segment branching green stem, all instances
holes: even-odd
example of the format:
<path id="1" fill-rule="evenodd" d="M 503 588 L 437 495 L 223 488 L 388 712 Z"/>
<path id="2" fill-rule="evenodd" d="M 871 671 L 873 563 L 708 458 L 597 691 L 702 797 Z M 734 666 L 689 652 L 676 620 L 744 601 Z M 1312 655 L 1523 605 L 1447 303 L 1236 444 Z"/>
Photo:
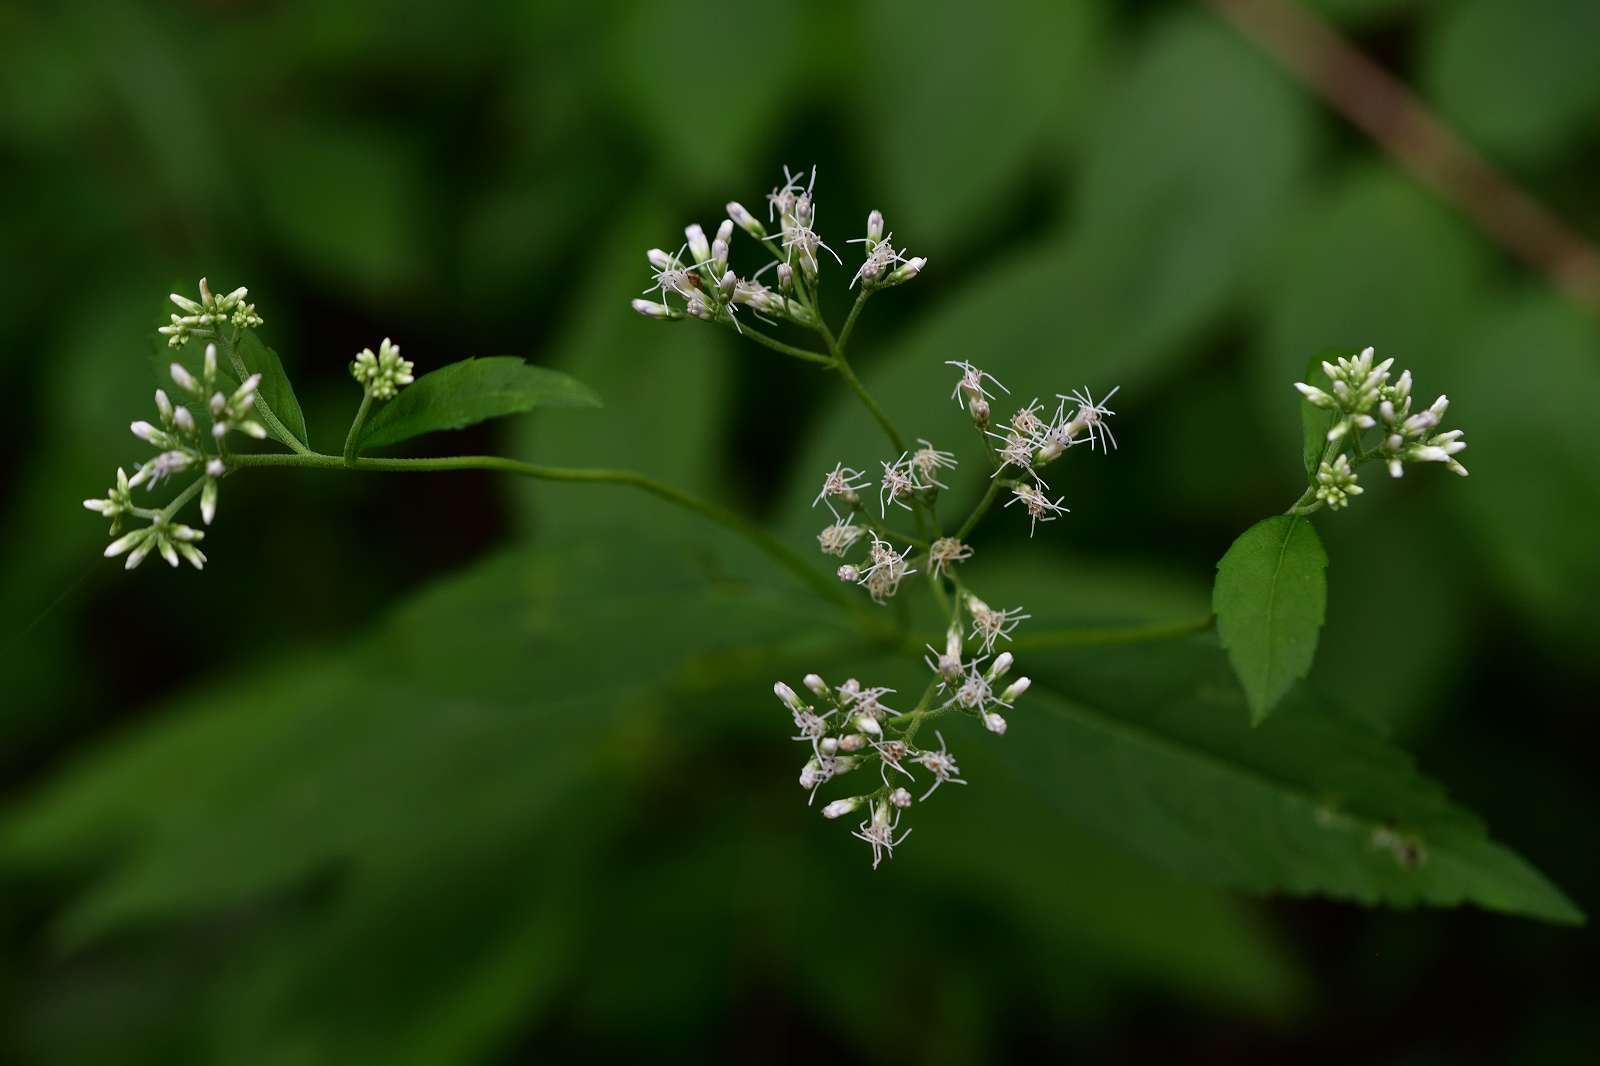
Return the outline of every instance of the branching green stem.
<path id="1" fill-rule="evenodd" d="M 828 355 L 796 347 L 777 340 L 747 326 L 740 325 L 739 331 L 742 335 L 770 349 L 791 357 L 830 368 L 834 366 L 834 360 Z M 730 322 L 728 328 L 733 328 Z"/>

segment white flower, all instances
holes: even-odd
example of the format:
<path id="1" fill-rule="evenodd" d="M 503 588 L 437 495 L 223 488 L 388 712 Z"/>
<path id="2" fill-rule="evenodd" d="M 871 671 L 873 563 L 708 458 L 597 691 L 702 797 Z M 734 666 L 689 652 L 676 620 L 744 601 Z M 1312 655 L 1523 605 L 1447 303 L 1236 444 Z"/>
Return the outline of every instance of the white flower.
<path id="1" fill-rule="evenodd" d="M 1052 521 L 1062 513 L 1071 513 L 1062 504 L 1062 498 L 1052 501 L 1037 487 L 1029 485 L 1018 485 L 1013 488 L 1013 498 L 1004 505 L 1008 507 L 1013 503 L 1022 502 L 1030 517 L 1030 537 L 1036 530 L 1037 523 L 1041 521 Z"/>
<path id="2" fill-rule="evenodd" d="M 941 745 L 939 751 L 923 751 L 917 755 L 915 761 L 935 777 L 934 785 L 920 798 L 925 802 L 941 784 L 948 782 L 962 784 L 968 783 L 959 776 L 960 772 L 954 757 L 948 752 L 942 733 L 935 731 Z"/>
<path id="3" fill-rule="evenodd" d="M 824 528 L 818 535 L 820 549 L 824 554 L 842 557 L 849 551 L 865 532 L 864 528 L 853 525 L 854 515 L 848 515 Z"/>
<path id="4" fill-rule="evenodd" d="M 912 549 L 908 547 L 897 554 L 887 540 L 882 539 L 874 531 L 870 551 L 871 565 L 859 574 L 859 583 L 866 587 L 874 600 L 881 603 L 896 593 L 902 580 L 916 571 L 907 564 L 907 557 Z"/>
<path id="5" fill-rule="evenodd" d="M 902 762 L 910 752 L 909 747 L 901 740 L 878 740 L 873 745 L 880 758 L 880 773 L 886 788 L 889 784 L 886 771 L 891 768 L 911 779 L 911 773 L 902 766 Z"/>
<path id="6" fill-rule="evenodd" d="M 893 849 L 904 841 L 912 830 L 908 829 L 897 839 L 893 836 L 898 828 L 901 811 L 895 808 L 892 822 L 890 816 L 891 805 L 884 801 L 873 805 L 871 818 L 861 823 L 859 830 L 852 835 L 870 844 L 873 852 L 873 870 L 877 869 L 885 853 L 892 860 Z"/>
<path id="7" fill-rule="evenodd" d="M 979 670 L 981 659 L 970 662 L 961 678 L 959 686 L 953 686 L 946 682 L 940 688 L 954 688 L 952 693 L 945 705 L 953 705 L 964 711 L 972 711 L 981 714 L 994 703 L 995 699 L 989 679 Z"/>
<path id="8" fill-rule="evenodd" d="M 813 502 L 813 506 L 836 498 L 852 508 L 859 505 L 859 491 L 871 484 L 864 472 L 838 463 L 825 477 L 821 489 Z"/>
<path id="9" fill-rule="evenodd" d="M 980 400 L 987 402 L 995 397 L 984 388 L 984 380 L 1005 392 L 1010 391 L 992 375 L 974 366 L 970 362 L 950 360 L 944 363 L 961 371 L 961 376 L 951 395 L 963 409 Z"/>
<path id="10" fill-rule="evenodd" d="M 1009 641 L 1013 632 L 1020 623 L 1031 618 L 1021 607 L 996 611 L 975 595 L 968 594 L 966 601 L 969 615 L 972 620 L 972 638 L 980 642 L 985 654 L 992 653 L 996 640 L 1002 638 Z"/>
<path id="11" fill-rule="evenodd" d="M 929 550 L 929 560 L 932 573 L 937 576 L 942 576 L 953 564 L 966 561 L 972 557 L 974 549 L 953 537 L 942 537 L 933 541 Z"/>
<path id="12" fill-rule="evenodd" d="M 962 633 L 959 625 L 952 625 L 948 631 L 945 650 L 941 653 L 931 645 L 925 645 L 933 657 L 924 657 L 925 664 L 944 681 L 949 682 L 961 676 L 964 670 L 962 659 Z"/>
<path id="13" fill-rule="evenodd" d="M 1113 388 L 1101 399 L 1095 402 L 1087 389 L 1078 389 L 1067 395 L 1057 394 L 1060 404 L 1054 421 L 1049 431 L 1050 438 L 1065 448 L 1086 439 L 1092 450 L 1097 442 L 1103 452 L 1116 448 L 1116 441 L 1106 422 L 1116 413 L 1105 405 L 1120 390 L 1118 386 Z M 1067 410 L 1069 404 L 1075 405 L 1069 417 Z"/>
<path id="14" fill-rule="evenodd" d="M 928 439 L 919 439 L 920 448 L 911 454 L 907 464 L 915 482 L 921 488 L 937 487 L 948 490 L 948 486 L 938 480 L 937 475 L 941 469 L 955 469 L 959 464 L 953 452 L 937 450 Z"/>
<path id="15" fill-rule="evenodd" d="M 116 484 L 107 490 L 107 496 L 102 499 L 85 499 L 82 506 L 111 520 L 111 531 L 114 535 L 119 531 L 122 516 L 130 512 L 133 506 L 131 496 L 131 484 L 125 471 L 120 466 L 116 473 Z"/>
<path id="16" fill-rule="evenodd" d="M 898 808 L 905 808 L 910 806 L 913 801 L 912 797 L 909 791 L 902 787 L 897 787 L 890 793 L 889 802 Z"/>
<path id="17" fill-rule="evenodd" d="M 908 460 L 910 453 L 904 453 L 893 463 L 880 461 L 883 472 L 880 484 L 880 512 L 886 518 L 888 505 L 896 505 L 908 510 L 912 509 L 906 499 L 920 488 L 914 471 Z"/>

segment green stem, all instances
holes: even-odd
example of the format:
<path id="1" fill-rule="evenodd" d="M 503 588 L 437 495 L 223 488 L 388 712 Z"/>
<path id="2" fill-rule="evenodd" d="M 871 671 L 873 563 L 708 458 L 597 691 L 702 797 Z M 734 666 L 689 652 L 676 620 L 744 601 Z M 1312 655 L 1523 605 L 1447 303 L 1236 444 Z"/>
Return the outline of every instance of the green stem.
<path id="1" fill-rule="evenodd" d="M 805 361 L 832 368 L 834 362 L 830 356 L 786 344 L 747 326 L 740 325 L 738 333 L 774 351 Z M 733 328 L 730 321 L 729 328 Z"/>
<path id="2" fill-rule="evenodd" d="M 954 538 L 959 541 L 964 541 L 991 506 L 999 493 L 1006 485 L 1005 480 L 995 476 L 990 482 L 989 488 L 971 513 L 954 534 Z"/>
<path id="3" fill-rule="evenodd" d="M 1154 623 L 1114 627 L 1067 628 L 1035 631 L 1016 636 L 1008 647 L 1018 650 L 1038 650 L 1079 647 L 1093 647 L 1150 643 L 1182 638 L 1205 632 L 1214 625 L 1214 616 L 1208 614 L 1204 617 L 1180 622 Z"/>
<path id="4" fill-rule="evenodd" d="M 346 466 L 352 466 L 357 456 L 357 443 L 359 432 L 365 421 L 371 405 L 372 397 L 370 390 L 364 389 L 362 399 L 351 425 L 343 449 L 343 458 Z"/>
<path id="5" fill-rule="evenodd" d="M 297 454 L 310 456 L 311 450 L 299 441 L 295 435 L 286 428 L 258 389 L 254 401 L 255 410 L 262 422 L 273 436 Z M 251 373 L 238 355 L 232 339 L 228 336 L 226 328 L 219 324 L 215 332 L 215 341 L 242 383 Z"/>
<path id="6" fill-rule="evenodd" d="M 155 518 L 154 523 L 161 524 L 170 521 L 182 507 L 200 491 L 206 479 L 202 476 L 194 481 L 167 505 L 163 508 Z"/>
<path id="7" fill-rule="evenodd" d="M 704 517 L 744 537 L 826 599 L 856 613 L 865 613 L 858 603 L 781 540 L 732 511 L 630 470 L 541 466 L 498 456 L 460 456 L 412 459 L 355 457 L 347 462 L 344 457 L 312 452 L 300 454 L 270 453 L 233 456 L 230 465 L 237 468 L 274 467 L 359 470 L 381 472 L 433 472 L 453 470 L 491 470 L 547 481 L 582 483 L 609 483 L 638 489 Z"/>
<path id="8" fill-rule="evenodd" d="M 845 350 L 850 336 L 858 318 L 870 294 L 864 283 L 862 290 L 858 296 L 841 330 L 837 340 L 837 347 L 841 352 Z"/>
<path id="9" fill-rule="evenodd" d="M 903 438 L 888 416 L 865 388 L 839 349 L 828 339 L 834 356 L 833 365 L 883 429 L 893 445 L 897 458 L 908 451 Z"/>

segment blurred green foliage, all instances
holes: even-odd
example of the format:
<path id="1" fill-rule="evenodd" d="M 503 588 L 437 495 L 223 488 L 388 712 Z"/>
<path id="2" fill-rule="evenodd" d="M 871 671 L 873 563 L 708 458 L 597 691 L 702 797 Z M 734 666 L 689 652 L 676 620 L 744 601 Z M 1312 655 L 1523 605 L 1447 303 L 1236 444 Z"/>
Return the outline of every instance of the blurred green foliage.
<path id="1" fill-rule="evenodd" d="M 976 1061 L 1062 1052 L 1115 1061 L 1577 1062 L 1597 1043 L 1593 934 L 1459 910 L 1382 913 L 1224 891 L 1295 887 L 1243 842 L 1262 831 L 1315 853 L 1315 802 L 1255 793 L 1285 766 L 1272 725 L 1305 733 L 1292 762 L 1342 804 L 1390 787 L 1469 848 L 1486 847 L 1468 808 L 1591 912 L 1600 892 L 1591 830 L 1598 450 L 1588 417 L 1600 395 L 1600 328 L 1414 184 L 1204 10 L 1176 4 L 644 4 L 0 3 L 0 332 L 12 401 L 0 518 L 3 815 L 0 1058 L 25 1062 L 416 1063 L 638 1057 L 690 1045 L 722 1058 Z M 820 165 L 820 228 L 842 238 L 875 206 L 930 267 L 916 284 L 875 300 L 856 341 L 865 378 L 900 422 L 938 441 L 960 434 L 941 360 L 970 357 L 1025 388 L 1118 384 L 1120 453 L 1073 470 L 1072 516 L 1027 546 L 1002 523 L 978 543 L 985 584 L 1064 625 L 1174 620 L 1205 612 L 1212 567 L 1235 534 L 1300 491 L 1296 379 L 1312 353 L 1373 343 L 1452 398 L 1473 476 L 1375 484 L 1348 512 L 1317 517 L 1329 557 L 1327 621 L 1310 682 L 1256 735 L 1206 640 L 1153 669 L 1126 655 L 1029 652 L 1031 670 L 1068 696 L 1017 716 L 1005 745 L 955 742 L 971 784 L 956 803 L 928 805 L 901 857 L 871 877 L 858 844 L 799 804 L 784 715 L 765 693 L 774 676 L 879 668 L 827 614 L 740 545 L 653 501 L 617 491 L 461 475 L 408 481 L 265 469 L 227 483 L 204 576 L 100 562 L 103 528 L 77 506 L 133 455 L 125 424 L 148 413 L 148 335 L 174 278 L 250 286 L 320 446 L 339 440 L 357 397 L 344 365 L 387 334 L 425 371 L 468 356 L 509 353 L 571 373 L 604 397 L 601 411 L 550 410 L 453 434 L 450 445 L 544 462 L 629 466 L 765 516 L 797 547 L 815 535 L 811 484 L 838 459 L 872 459 L 876 430 L 828 380 L 706 331 L 643 322 L 625 304 L 646 283 L 642 251 L 765 191 L 783 163 Z M 1520 183 L 1593 234 L 1600 103 L 1586 0 L 1318 1 Z M 1095 695 L 1168 719 L 1156 755 L 1227 777 L 1201 756 L 1229 728 L 1260 750 L 1227 804 L 1142 787 L 1151 751 L 1095 724 Z M 1323 733 L 1362 737 L 1393 777 L 1358 783 L 1314 757 Z M 1204 697 L 1180 713 L 1160 693 L 1193 676 Z M 1409 895 L 1346 871 L 1359 898 Z"/>

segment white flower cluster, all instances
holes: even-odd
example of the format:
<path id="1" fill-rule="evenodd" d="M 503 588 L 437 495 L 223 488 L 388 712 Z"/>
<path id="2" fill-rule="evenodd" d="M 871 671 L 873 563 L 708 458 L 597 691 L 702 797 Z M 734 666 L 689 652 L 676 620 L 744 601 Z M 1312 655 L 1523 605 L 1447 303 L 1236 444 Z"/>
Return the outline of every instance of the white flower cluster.
<path id="1" fill-rule="evenodd" d="M 902 813 L 915 802 L 926 801 L 944 783 L 966 784 L 955 758 L 937 729 L 938 749 L 916 747 L 915 736 L 924 719 L 954 712 L 977 718 L 993 733 L 1003 736 L 1007 724 L 997 708 L 1009 709 L 1030 687 L 1025 676 L 997 690 L 1013 663 L 1010 653 L 1002 653 L 986 666 L 987 653 L 966 659 L 961 628 L 953 627 L 944 651 L 928 663 L 936 676 L 916 708 L 902 715 L 883 702 L 894 690 L 881 687 L 863 687 L 855 678 L 833 688 L 815 673 L 803 679 L 809 702 L 783 681 L 774 685 L 774 692 L 791 713 L 796 731 L 793 739 L 812 747 L 798 779 L 813 803 L 818 791 L 831 780 L 861 769 L 879 768 L 880 784 L 858 794 L 832 800 L 821 809 L 824 817 L 834 820 L 867 807 L 867 815 L 853 835 L 871 846 L 874 870 L 912 831 L 898 832 Z M 901 779 L 925 791 L 917 798 Z"/>
<path id="2" fill-rule="evenodd" d="M 1354 468 L 1371 459 L 1384 461 L 1392 477 L 1401 478 L 1406 463 L 1442 462 L 1455 473 L 1465 477 L 1469 471 L 1454 457 L 1467 447 L 1462 430 L 1437 431 L 1450 402 L 1442 394 L 1428 408 L 1413 412 L 1412 375 L 1408 369 L 1390 382 L 1391 358 L 1375 364 L 1375 350 L 1369 346 L 1356 355 L 1320 364 L 1331 385 L 1328 390 L 1298 381 L 1294 386 L 1310 404 L 1333 413 L 1334 421 L 1327 433 L 1328 448 L 1316 471 L 1311 494 L 1315 500 L 1335 510 L 1348 505 L 1349 497 L 1362 493 Z M 1377 438 L 1369 447 L 1364 439 L 1368 431 L 1377 429 Z"/>
<path id="3" fill-rule="evenodd" d="M 158 332 L 168 337 L 168 346 L 175 348 L 183 347 L 192 336 L 208 337 L 215 336 L 215 328 L 223 323 L 230 323 L 238 329 L 253 328 L 261 325 L 263 320 L 256 312 L 254 305 L 246 302 L 248 288 L 240 287 L 222 296 L 213 295 L 206 278 L 201 278 L 198 285 L 200 299 L 196 301 L 175 293 L 168 297 L 184 314 L 172 314 L 170 324 L 159 328 Z"/>
<path id="4" fill-rule="evenodd" d="M 361 384 L 372 398 L 380 401 L 394 398 L 399 388 L 413 382 L 414 362 L 400 358 L 400 348 L 385 337 L 376 356 L 370 348 L 361 350 L 350 365 L 351 376 Z"/>
<path id="5" fill-rule="evenodd" d="M 115 483 L 105 498 L 85 500 L 83 506 L 110 519 L 113 540 L 104 553 L 109 558 L 127 553 L 126 569 L 135 568 L 153 551 L 175 567 L 181 557 L 199 570 L 206 558 L 196 545 L 204 533 L 172 520 L 179 509 L 198 492 L 202 519 L 208 526 L 215 517 L 219 481 L 227 471 L 226 436 L 235 431 L 260 440 L 268 433 L 252 416 L 260 374 L 250 375 L 229 394 L 219 388 L 220 377 L 216 344 L 207 344 L 198 378 L 179 362 L 172 363 L 168 372 L 182 399 L 187 395 L 210 424 L 204 431 L 188 405 L 173 403 L 164 389 L 154 392 L 159 424 L 141 420 L 131 424 L 132 434 L 156 449 L 157 454 L 142 464 L 131 478 L 119 467 Z M 146 508 L 133 503 L 133 488 L 153 489 L 169 477 L 192 470 L 199 476 L 166 508 Z M 118 537 L 126 518 L 142 519 L 146 524 Z"/>
<path id="6" fill-rule="evenodd" d="M 698 223 L 685 227 L 685 242 L 675 254 L 656 247 L 647 253 L 653 284 L 631 305 L 639 314 L 661 321 L 690 317 L 740 328 L 737 313 L 744 307 L 765 321 L 787 321 L 810 329 L 821 324 L 815 308 L 815 286 L 824 252 L 842 265 L 841 259 L 816 230 L 815 167 L 807 180 L 785 167 L 783 183 L 767 194 L 768 220 L 765 224 L 737 201 L 726 203 L 726 215 L 710 239 Z M 864 244 L 865 260 L 850 284 L 870 290 L 901 284 L 916 277 L 927 263 L 925 257 L 907 257 L 892 244 L 892 234 L 885 234 L 883 215 L 876 210 L 869 214 L 866 236 L 849 242 Z M 731 245 L 736 227 L 760 244 L 770 261 L 744 278 L 730 267 Z M 773 270 L 776 290 L 760 279 Z"/>

